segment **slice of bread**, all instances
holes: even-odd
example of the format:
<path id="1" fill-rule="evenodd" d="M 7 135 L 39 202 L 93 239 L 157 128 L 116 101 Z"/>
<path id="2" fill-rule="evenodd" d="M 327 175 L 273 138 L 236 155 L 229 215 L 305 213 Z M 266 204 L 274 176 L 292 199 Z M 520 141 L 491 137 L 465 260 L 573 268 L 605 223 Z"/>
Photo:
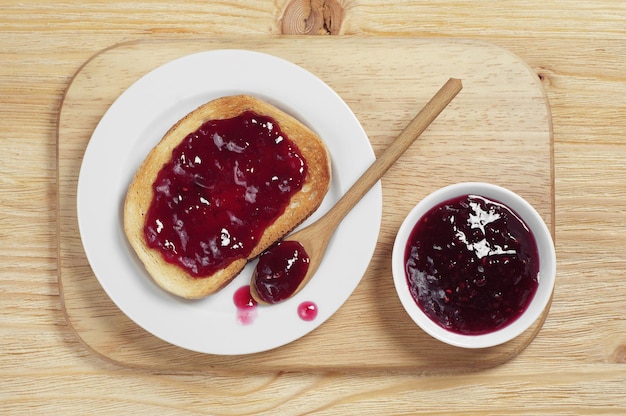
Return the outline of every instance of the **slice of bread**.
<path id="1" fill-rule="evenodd" d="M 331 178 L 330 157 L 324 143 L 313 131 L 291 116 L 270 104 L 254 97 L 245 95 L 238 95 L 218 98 L 201 106 L 187 115 L 173 126 L 150 152 L 137 171 L 127 192 L 124 208 L 124 230 L 131 245 L 147 271 L 157 284 L 168 292 L 186 298 L 193 299 L 205 297 L 221 289 L 239 274 L 249 260 L 256 257 L 267 248 L 298 226 L 318 208 L 328 190 Z M 145 218 L 154 196 L 153 184 L 161 168 L 170 161 L 173 149 L 191 133 L 195 131 L 208 120 L 226 119 L 235 117 L 246 111 L 250 111 L 273 118 L 278 124 L 283 133 L 297 146 L 307 165 L 307 173 L 301 189 L 292 196 L 286 209 L 272 224 L 267 227 L 247 258 L 238 259 L 225 266 L 212 275 L 200 277 L 193 277 L 183 268 L 164 260 L 160 252 L 149 247 L 145 239 L 144 230 Z"/>

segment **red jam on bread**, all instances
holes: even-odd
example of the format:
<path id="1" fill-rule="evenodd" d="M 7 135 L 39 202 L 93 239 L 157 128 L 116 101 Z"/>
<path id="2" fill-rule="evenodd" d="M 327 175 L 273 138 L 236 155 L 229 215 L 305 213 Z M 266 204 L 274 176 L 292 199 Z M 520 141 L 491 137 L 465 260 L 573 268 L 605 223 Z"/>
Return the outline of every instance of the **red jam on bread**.
<path id="1" fill-rule="evenodd" d="M 234 259 L 246 258 L 257 244 L 264 230 L 284 212 L 292 196 L 302 188 L 307 172 L 307 165 L 298 148 L 281 130 L 274 118 L 247 111 L 233 118 L 207 121 L 197 130 L 191 133 L 173 149 L 171 160 L 161 168 L 153 185 L 154 195 L 145 219 L 144 234 L 148 246 L 159 251 L 166 261 L 177 265 L 196 278 L 210 275 L 227 265 Z"/>

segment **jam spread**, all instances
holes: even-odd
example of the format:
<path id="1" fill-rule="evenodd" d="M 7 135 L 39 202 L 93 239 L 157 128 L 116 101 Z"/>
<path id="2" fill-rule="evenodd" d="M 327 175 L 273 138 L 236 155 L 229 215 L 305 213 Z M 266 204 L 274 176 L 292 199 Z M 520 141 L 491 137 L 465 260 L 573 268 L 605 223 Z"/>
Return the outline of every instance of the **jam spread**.
<path id="1" fill-rule="evenodd" d="M 525 310 L 535 294 L 538 283 L 539 257 L 536 241 L 530 230 L 514 211 L 499 202 L 475 195 L 466 195 L 443 202 L 432 209 L 418 221 L 411 233 L 405 252 L 405 269 L 411 294 L 418 305 L 433 321 L 452 332 L 469 335 L 485 334 L 506 326 L 516 320 Z"/>
<path id="2" fill-rule="evenodd" d="M 237 259 L 246 258 L 257 243 L 266 228 L 283 213 L 293 195 L 301 189 L 307 172 L 307 165 L 298 148 L 282 131 L 274 119 L 248 111 L 229 119 L 207 121 L 196 131 L 190 134 L 173 150 L 170 161 L 162 167 L 153 185 L 154 196 L 146 216 L 144 234 L 148 246 L 159 251 L 165 260 L 184 269 L 192 276 L 198 278 L 210 275 Z"/>
<path id="3" fill-rule="evenodd" d="M 261 255 L 258 262 L 253 280 L 253 283 L 260 300 L 271 304 L 280 302 L 290 297 L 296 290 L 302 282 L 307 272 L 310 260 L 302 245 L 296 241 L 282 241 L 275 244 L 263 253 Z"/>

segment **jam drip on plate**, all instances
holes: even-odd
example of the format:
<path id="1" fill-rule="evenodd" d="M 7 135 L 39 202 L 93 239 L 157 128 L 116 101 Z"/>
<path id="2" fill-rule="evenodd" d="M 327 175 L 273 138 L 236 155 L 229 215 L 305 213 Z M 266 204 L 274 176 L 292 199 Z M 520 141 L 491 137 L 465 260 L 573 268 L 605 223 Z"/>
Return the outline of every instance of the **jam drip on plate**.
<path id="1" fill-rule="evenodd" d="M 293 195 L 301 189 L 307 173 L 307 166 L 297 147 L 282 131 L 274 119 L 248 111 L 234 118 L 207 121 L 196 131 L 190 134 L 173 150 L 171 160 L 162 167 L 153 185 L 154 196 L 146 217 L 144 232 L 147 244 L 160 252 L 166 261 L 179 266 L 196 278 L 210 275 L 237 259 L 247 257 L 264 232 L 284 211 Z"/>
<path id="2" fill-rule="evenodd" d="M 444 328 L 460 334 L 475 335 L 492 332 L 508 325 L 517 319 L 525 310 L 535 294 L 538 285 L 539 255 L 534 236 L 522 220 L 510 209 L 501 203 L 478 196 L 467 195 L 449 200 L 433 208 L 420 219 L 412 231 L 405 253 L 405 264 L 408 283 L 413 297 L 420 308 L 434 321 Z"/>

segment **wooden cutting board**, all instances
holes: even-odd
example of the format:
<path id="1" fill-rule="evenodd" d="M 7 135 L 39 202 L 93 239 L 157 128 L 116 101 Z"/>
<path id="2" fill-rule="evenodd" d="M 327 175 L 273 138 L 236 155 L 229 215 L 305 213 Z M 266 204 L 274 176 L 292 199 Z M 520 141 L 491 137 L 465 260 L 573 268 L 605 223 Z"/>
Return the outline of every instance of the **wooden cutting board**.
<path id="1" fill-rule="evenodd" d="M 341 37 L 250 37 L 243 39 L 158 40 L 124 43 L 97 53 L 81 67 L 69 85 L 60 110 L 58 126 L 58 191 L 59 285 L 68 322 L 85 345 L 95 353 L 118 364 L 170 372 L 248 373 L 252 371 L 330 370 L 347 371 L 370 370 L 407 370 L 422 374 L 459 373 L 491 367 L 507 361 L 524 349 L 539 332 L 548 312 L 526 332 L 508 344 L 481 350 L 464 350 L 435 341 L 413 324 L 397 299 L 391 275 L 391 253 L 394 237 L 405 215 L 421 198 L 439 187 L 462 181 L 486 181 L 510 188 L 531 202 L 550 228 L 554 230 L 554 191 L 552 130 L 549 106 L 538 78 L 527 65 L 511 53 L 494 45 L 468 40 Z M 324 80 L 347 102 L 362 124 L 378 156 L 419 109 L 450 76 L 463 79 L 463 91 L 382 180 L 383 212 L 381 230 L 374 256 L 358 288 L 334 316 L 310 334 L 286 346 L 258 354 L 235 356 L 220 356 L 195 353 L 165 343 L 135 325 L 107 297 L 92 272 L 81 245 L 76 216 L 76 188 L 81 159 L 94 128 L 113 101 L 136 80 L 161 64 L 190 53 L 223 48 L 247 49 L 273 54 L 298 64 Z"/>

